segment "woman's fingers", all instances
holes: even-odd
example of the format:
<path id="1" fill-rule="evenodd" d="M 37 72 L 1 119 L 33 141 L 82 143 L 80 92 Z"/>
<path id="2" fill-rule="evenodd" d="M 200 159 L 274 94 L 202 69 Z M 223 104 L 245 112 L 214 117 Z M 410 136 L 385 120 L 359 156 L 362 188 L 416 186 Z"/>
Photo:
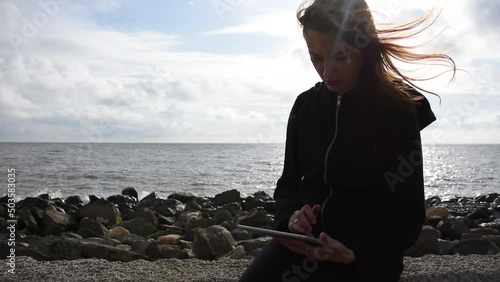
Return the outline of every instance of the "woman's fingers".
<path id="1" fill-rule="evenodd" d="M 288 226 L 291 231 L 308 235 L 312 233 L 312 226 L 317 223 L 317 217 L 321 210 L 321 206 L 318 204 L 313 207 L 306 205 L 301 209 L 297 211 L 291 216 L 290 221 Z"/>

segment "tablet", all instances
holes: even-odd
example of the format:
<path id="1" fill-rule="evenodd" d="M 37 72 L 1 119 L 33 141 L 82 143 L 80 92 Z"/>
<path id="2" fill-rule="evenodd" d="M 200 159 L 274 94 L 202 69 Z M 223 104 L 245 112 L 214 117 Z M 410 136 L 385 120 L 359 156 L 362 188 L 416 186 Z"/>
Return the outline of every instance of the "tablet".
<path id="1" fill-rule="evenodd" d="M 283 237 L 302 240 L 315 245 L 321 245 L 321 241 L 317 238 L 300 234 L 288 232 L 284 232 L 270 229 L 267 229 L 238 224 L 237 227 L 241 229 L 253 232 L 264 234 L 273 237 Z"/>

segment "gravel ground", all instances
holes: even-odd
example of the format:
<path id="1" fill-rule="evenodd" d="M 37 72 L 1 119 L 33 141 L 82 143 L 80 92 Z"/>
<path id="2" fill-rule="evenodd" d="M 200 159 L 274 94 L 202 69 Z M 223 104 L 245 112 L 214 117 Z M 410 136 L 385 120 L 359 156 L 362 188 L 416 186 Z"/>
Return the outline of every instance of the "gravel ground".
<path id="1" fill-rule="evenodd" d="M 91 281 L 154 281 L 183 282 L 187 281 L 210 282 L 216 282 L 236 281 L 243 271 L 249 264 L 251 260 L 233 260 L 225 259 L 214 261 L 165 259 L 152 262 L 141 260 L 126 263 L 120 262 L 111 262 L 101 259 L 85 259 L 69 261 L 37 261 L 28 257 L 17 257 L 16 262 L 16 274 L 8 273 L 7 260 L 0 260 L 0 281 L 48 281 L 52 282 Z M 405 258 L 405 270 L 402 277 L 401 282 L 420 281 L 438 281 L 442 282 L 453 281 L 500 281 L 500 255 L 490 256 L 471 255 L 467 256 L 437 256 L 431 255 L 418 258 Z"/>

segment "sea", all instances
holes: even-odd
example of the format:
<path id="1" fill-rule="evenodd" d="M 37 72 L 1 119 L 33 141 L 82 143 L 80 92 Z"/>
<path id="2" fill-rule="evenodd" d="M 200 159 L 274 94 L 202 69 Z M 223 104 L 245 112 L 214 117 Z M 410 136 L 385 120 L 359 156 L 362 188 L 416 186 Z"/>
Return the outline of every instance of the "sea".
<path id="1" fill-rule="evenodd" d="M 152 192 L 157 192 L 160 197 L 166 197 L 173 192 L 190 192 L 199 196 L 211 196 L 230 189 L 238 189 L 244 197 L 261 190 L 272 195 L 277 181 L 281 175 L 284 161 L 284 144 L 180 144 L 164 143 L 160 144 L 118 143 L 0 143 L 0 195 L 7 195 L 9 182 L 15 182 L 15 196 L 17 200 L 48 193 L 53 198 L 65 198 L 72 195 L 78 195 L 87 201 L 89 195 L 105 197 L 121 193 L 125 187 L 133 187 L 138 191 L 140 199 Z M 500 145 L 423 145 L 425 188 L 427 198 L 435 195 L 445 198 L 457 196 L 477 196 L 481 194 L 500 192 Z"/>

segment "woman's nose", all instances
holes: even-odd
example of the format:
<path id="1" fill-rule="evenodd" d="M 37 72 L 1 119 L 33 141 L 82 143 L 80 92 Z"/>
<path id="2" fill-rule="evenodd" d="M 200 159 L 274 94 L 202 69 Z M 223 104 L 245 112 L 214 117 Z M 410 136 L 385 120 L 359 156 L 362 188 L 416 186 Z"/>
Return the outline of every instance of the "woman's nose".
<path id="1" fill-rule="evenodd" d="M 323 63 L 323 76 L 327 78 L 337 73 L 337 67 L 334 61 L 334 59 L 330 58 L 326 58 Z"/>

